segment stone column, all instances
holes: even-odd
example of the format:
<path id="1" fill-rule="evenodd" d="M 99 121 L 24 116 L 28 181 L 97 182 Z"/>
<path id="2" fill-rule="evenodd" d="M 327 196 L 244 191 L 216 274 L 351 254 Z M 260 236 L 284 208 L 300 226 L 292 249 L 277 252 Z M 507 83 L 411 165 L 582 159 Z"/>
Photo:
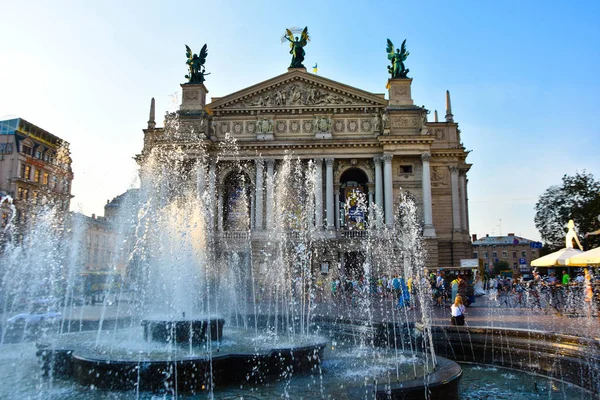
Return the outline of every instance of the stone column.
<path id="1" fill-rule="evenodd" d="M 379 225 L 382 223 L 381 216 L 384 211 L 383 204 L 383 191 L 382 168 L 382 158 L 379 156 L 375 157 L 374 156 L 375 174 L 375 203 L 379 209 L 379 213 L 377 223 Z"/>
<path id="2" fill-rule="evenodd" d="M 459 189 L 459 181 L 458 176 L 459 172 L 458 167 L 454 166 L 450 166 L 451 184 L 452 203 L 453 231 L 459 231 L 461 228 L 460 210 Z"/>
<path id="3" fill-rule="evenodd" d="M 424 224 L 424 237 L 435 237 L 436 235 L 432 217 L 432 196 L 431 192 L 430 169 L 430 160 L 431 156 L 430 153 L 424 153 L 421 155 L 422 165 L 422 184 L 423 202 Z"/>
<path id="4" fill-rule="evenodd" d="M 368 190 L 368 199 L 367 216 L 367 220 L 369 224 L 373 221 L 371 221 L 373 206 L 374 192 L 374 185 L 373 183 L 369 183 L 367 184 Z"/>
<path id="5" fill-rule="evenodd" d="M 250 198 L 248 199 L 250 208 L 250 229 L 252 232 L 255 228 L 254 229 L 255 219 L 255 190 L 251 190 L 250 194 Z"/>
<path id="6" fill-rule="evenodd" d="M 224 197 L 223 192 L 224 189 L 220 184 L 217 189 L 218 190 L 217 209 L 217 215 L 218 229 L 219 231 L 223 231 L 223 200 Z"/>
<path id="7" fill-rule="evenodd" d="M 335 214 L 335 218 L 334 216 L 335 222 L 335 226 L 338 231 L 340 228 L 341 223 L 340 218 L 340 206 L 339 201 L 340 185 L 335 183 L 334 188 L 334 200 L 335 208 L 334 206 Z"/>
<path id="8" fill-rule="evenodd" d="M 393 154 L 384 154 L 382 158 L 384 165 L 384 194 L 385 216 L 385 224 L 389 227 L 393 226 L 393 190 L 392 167 L 392 162 Z"/>
<path id="9" fill-rule="evenodd" d="M 273 180 L 274 178 L 274 169 L 275 159 L 266 159 L 267 167 L 266 190 L 266 219 L 267 229 L 273 229 L 273 202 L 274 190 L 273 192 L 274 184 Z"/>
<path id="10" fill-rule="evenodd" d="M 255 198 L 254 229 L 259 230 L 263 230 L 263 209 L 264 205 L 263 198 L 263 167 L 264 163 L 263 159 L 259 158 L 255 160 L 256 169 Z"/>
<path id="11" fill-rule="evenodd" d="M 461 211 L 460 209 L 461 215 L 461 230 L 468 232 L 468 201 L 466 189 L 466 169 L 460 169 L 459 174 L 460 197 L 461 199 L 460 205 Z"/>
<path id="12" fill-rule="evenodd" d="M 208 209 L 209 213 L 208 219 L 209 223 L 208 225 L 210 230 L 215 230 L 215 214 L 216 216 L 215 208 L 217 199 L 216 198 L 216 193 L 217 189 L 216 184 L 216 163 L 211 161 L 209 169 L 209 205 Z"/>
<path id="13" fill-rule="evenodd" d="M 333 177 L 333 166 L 334 158 L 325 158 L 326 168 L 326 209 L 327 229 L 330 230 L 334 228 L 334 213 L 333 194 L 334 190 Z"/>
<path id="14" fill-rule="evenodd" d="M 323 229 L 323 193 L 322 172 L 323 158 L 317 158 L 314 160 L 315 166 L 315 227 L 319 230 Z"/>

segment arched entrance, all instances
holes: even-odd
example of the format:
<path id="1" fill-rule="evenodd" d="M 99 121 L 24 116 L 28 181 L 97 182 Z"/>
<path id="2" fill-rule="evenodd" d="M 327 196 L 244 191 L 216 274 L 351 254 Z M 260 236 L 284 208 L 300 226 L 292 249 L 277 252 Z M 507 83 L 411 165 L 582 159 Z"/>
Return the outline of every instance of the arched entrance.
<path id="1" fill-rule="evenodd" d="M 224 183 L 223 228 L 227 231 L 246 231 L 250 229 L 250 180 L 246 174 L 239 172 L 232 172 L 226 178 Z"/>
<path id="2" fill-rule="evenodd" d="M 349 230 L 361 230 L 366 228 L 366 223 L 368 207 L 368 178 L 364 171 L 358 168 L 351 168 L 343 172 L 340 178 L 339 208 L 340 212 L 339 218 L 341 228 Z"/>

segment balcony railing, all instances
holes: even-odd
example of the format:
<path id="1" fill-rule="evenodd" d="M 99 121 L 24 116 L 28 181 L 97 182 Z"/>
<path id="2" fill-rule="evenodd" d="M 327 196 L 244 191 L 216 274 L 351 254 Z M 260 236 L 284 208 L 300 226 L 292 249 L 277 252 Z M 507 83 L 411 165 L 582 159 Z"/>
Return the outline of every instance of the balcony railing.
<path id="1" fill-rule="evenodd" d="M 368 238 L 369 231 L 367 230 L 342 230 L 338 231 L 338 238 L 345 239 L 364 239 Z"/>

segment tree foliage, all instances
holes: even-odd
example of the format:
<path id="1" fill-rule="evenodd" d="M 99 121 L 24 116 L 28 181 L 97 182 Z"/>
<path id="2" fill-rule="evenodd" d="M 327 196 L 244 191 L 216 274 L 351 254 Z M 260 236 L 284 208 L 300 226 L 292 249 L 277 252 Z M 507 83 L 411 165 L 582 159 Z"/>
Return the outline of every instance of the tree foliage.
<path id="1" fill-rule="evenodd" d="M 499 260 L 501 261 L 496 262 L 493 264 L 493 268 L 494 276 L 495 276 L 499 275 L 501 271 L 508 270 L 510 270 L 511 269 L 509 264 L 508 262 L 504 260 Z"/>
<path id="2" fill-rule="evenodd" d="M 569 220 L 573 220 L 575 224 L 575 230 L 583 243 L 584 234 L 600 229 L 600 222 L 597 218 L 600 214 L 600 182 L 595 180 L 592 174 L 584 172 L 571 176 L 565 175 L 562 179 L 562 185 L 554 185 L 548 188 L 540 197 L 535 206 L 536 213 L 534 222 L 543 239 L 550 250 L 554 251 L 565 247 L 565 235 L 567 231 L 566 227 Z M 599 235 L 588 238 L 588 245 L 598 243 Z"/>

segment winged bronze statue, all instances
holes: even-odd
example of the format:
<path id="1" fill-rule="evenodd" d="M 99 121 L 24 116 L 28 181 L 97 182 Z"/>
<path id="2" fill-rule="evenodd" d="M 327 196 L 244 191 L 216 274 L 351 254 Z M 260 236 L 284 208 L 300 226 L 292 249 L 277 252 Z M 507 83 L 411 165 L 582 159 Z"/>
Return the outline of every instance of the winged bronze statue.
<path id="1" fill-rule="evenodd" d="M 193 54 L 190 48 L 186 44 L 186 52 L 187 60 L 186 64 L 188 65 L 189 69 L 189 75 L 184 76 L 190 81 L 187 83 L 194 84 L 203 83 L 205 80 L 205 75 L 209 75 L 211 73 L 205 73 L 205 69 L 204 65 L 208 53 L 207 50 L 207 44 L 205 44 L 200 51 L 199 55 Z"/>
<path id="2" fill-rule="evenodd" d="M 284 38 L 290 42 L 290 54 L 292 54 L 292 60 L 289 68 L 305 68 L 303 64 L 305 53 L 303 47 L 307 45 L 307 44 L 310 39 L 307 28 L 306 26 L 299 37 L 294 37 L 292 30 L 286 28 L 286 32 Z"/>
<path id="3" fill-rule="evenodd" d="M 404 62 L 410 53 L 406 49 L 406 38 L 402 43 L 401 48 L 395 50 L 392 42 L 387 38 L 387 46 L 386 51 L 388 54 L 388 58 L 391 62 L 392 66 L 388 66 L 388 70 L 391 75 L 391 79 L 400 78 L 407 78 L 408 71 L 410 70 L 405 68 Z"/>

